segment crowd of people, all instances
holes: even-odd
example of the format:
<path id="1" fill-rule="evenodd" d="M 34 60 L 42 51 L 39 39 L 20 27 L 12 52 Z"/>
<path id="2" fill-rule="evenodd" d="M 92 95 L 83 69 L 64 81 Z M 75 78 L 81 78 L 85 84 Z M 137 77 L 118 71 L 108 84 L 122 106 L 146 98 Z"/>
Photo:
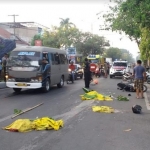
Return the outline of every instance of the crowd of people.
<path id="1" fill-rule="evenodd" d="M 84 71 L 84 78 L 85 84 L 85 88 L 89 88 L 90 84 L 90 82 L 94 79 L 92 78 L 93 74 L 93 73 L 98 72 L 100 75 L 101 71 L 102 70 L 103 70 L 104 76 L 106 79 L 109 73 L 109 69 L 110 67 L 109 63 L 105 62 L 104 63 L 104 64 L 97 63 L 93 63 L 89 60 L 86 58 L 85 58 L 83 67 Z M 71 61 L 69 63 L 69 70 L 70 68 L 72 72 L 73 71 L 75 70 L 74 63 L 75 62 Z M 72 74 L 73 76 L 73 80 L 74 78 L 74 74 Z"/>

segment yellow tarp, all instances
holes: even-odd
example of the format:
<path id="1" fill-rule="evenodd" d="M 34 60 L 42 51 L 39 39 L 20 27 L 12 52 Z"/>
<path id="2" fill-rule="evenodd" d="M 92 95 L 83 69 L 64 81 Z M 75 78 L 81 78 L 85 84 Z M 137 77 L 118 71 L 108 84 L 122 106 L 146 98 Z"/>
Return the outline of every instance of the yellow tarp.
<path id="1" fill-rule="evenodd" d="M 104 106 L 92 106 L 92 108 L 93 112 L 97 112 L 108 113 L 114 113 L 114 109 L 112 107 Z"/>
<path id="2" fill-rule="evenodd" d="M 81 96 L 81 100 L 94 100 L 107 101 L 112 101 L 113 99 L 111 97 L 107 96 L 105 96 L 95 91 L 91 91 L 91 92 L 86 93 L 83 95 L 79 95 Z"/>
<path id="3" fill-rule="evenodd" d="M 60 120 L 56 121 L 47 117 L 42 118 L 38 119 L 37 119 L 32 122 L 32 129 L 39 130 L 51 130 L 49 129 L 59 130 L 62 126 L 63 128 L 63 120 Z"/>
<path id="4" fill-rule="evenodd" d="M 28 132 L 32 130 L 31 125 L 31 121 L 28 119 L 19 119 L 17 120 L 11 124 L 3 128 L 3 129 L 11 131 L 20 132 Z"/>
<path id="5" fill-rule="evenodd" d="M 56 121 L 48 117 L 44 117 L 42 118 L 37 119 L 33 121 L 32 121 L 28 119 L 19 119 L 14 122 L 8 126 L 4 127 L 3 129 L 16 132 L 28 132 L 32 130 L 51 130 L 49 129 L 59 130 L 62 126 L 63 128 L 64 123 L 63 120 L 58 120 Z"/>

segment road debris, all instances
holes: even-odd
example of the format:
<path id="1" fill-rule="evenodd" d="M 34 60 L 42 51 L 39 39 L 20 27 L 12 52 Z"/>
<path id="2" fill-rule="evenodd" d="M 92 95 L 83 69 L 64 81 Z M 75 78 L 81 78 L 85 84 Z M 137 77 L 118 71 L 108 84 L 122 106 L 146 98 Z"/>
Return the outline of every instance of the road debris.
<path id="1" fill-rule="evenodd" d="M 22 110 L 14 109 L 14 114 L 18 114 L 22 112 Z"/>
<path id="2" fill-rule="evenodd" d="M 121 95 L 120 94 L 117 98 L 118 101 L 129 101 L 129 99 L 128 98 Z"/>
<path id="3" fill-rule="evenodd" d="M 104 106 L 92 106 L 92 108 L 93 112 L 97 112 L 108 113 L 114 113 L 114 109 L 112 107 Z"/>
<path id="4" fill-rule="evenodd" d="M 127 132 L 128 132 L 132 130 L 130 129 L 126 129 L 128 130 L 123 130 Z"/>
<path id="5" fill-rule="evenodd" d="M 47 117 L 43 117 L 43 118 L 36 119 L 32 121 L 33 120 L 25 119 L 19 119 L 15 121 L 11 124 L 3 128 L 2 129 L 14 132 L 28 132 L 34 130 L 52 130 L 50 129 L 58 130 L 62 127 L 63 127 L 64 124 L 63 120 L 57 120 L 57 121 L 51 118 Z"/>
<path id="6" fill-rule="evenodd" d="M 33 107 L 25 109 L 26 110 L 22 111 L 11 117 L 12 119 L 20 115 L 24 114 L 24 113 L 29 111 L 44 104 L 45 103 L 41 103 Z"/>
<path id="7" fill-rule="evenodd" d="M 91 90 L 84 88 L 83 89 L 85 93 L 84 95 L 79 95 L 81 96 L 81 100 L 94 100 L 107 101 L 112 101 L 113 100 L 110 96 L 106 96 L 99 93 L 97 91 Z"/>

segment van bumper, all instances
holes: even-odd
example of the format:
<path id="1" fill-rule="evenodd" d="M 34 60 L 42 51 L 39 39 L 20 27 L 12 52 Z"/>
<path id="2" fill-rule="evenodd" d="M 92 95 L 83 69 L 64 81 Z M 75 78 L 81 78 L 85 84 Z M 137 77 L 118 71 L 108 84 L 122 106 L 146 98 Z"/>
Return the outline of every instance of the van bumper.
<path id="1" fill-rule="evenodd" d="M 42 87 L 42 83 L 24 83 L 20 82 L 22 83 L 18 82 L 6 82 L 6 86 L 10 88 L 19 88 L 30 89 L 34 89 L 41 88 Z"/>
<path id="2" fill-rule="evenodd" d="M 123 76 L 124 74 L 124 72 L 116 72 L 114 73 L 110 73 L 110 75 L 115 76 Z"/>

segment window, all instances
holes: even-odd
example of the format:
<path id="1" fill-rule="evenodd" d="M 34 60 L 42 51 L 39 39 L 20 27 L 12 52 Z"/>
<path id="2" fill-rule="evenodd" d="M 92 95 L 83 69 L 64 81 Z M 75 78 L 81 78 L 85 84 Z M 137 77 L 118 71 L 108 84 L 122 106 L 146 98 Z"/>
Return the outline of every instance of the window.
<path id="1" fill-rule="evenodd" d="M 122 66 L 127 67 L 127 63 L 120 62 L 116 62 L 112 65 L 115 66 Z"/>
<path id="2" fill-rule="evenodd" d="M 54 56 L 55 60 L 55 64 L 60 64 L 59 54 L 57 53 L 55 53 Z"/>
<path id="3" fill-rule="evenodd" d="M 41 58 L 47 58 L 45 59 L 49 62 L 48 52 L 47 54 L 47 52 L 43 52 L 43 57 Z"/>
<path id="4" fill-rule="evenodd" d="M 56 64 L 55 63 L 54 54 L 51 53 L 51 57 L 52 65 Z"/>
<path id="5" fill-rule="evenodd" d="M 64 54 L 60 54 L 60 63 L 63 64 L 67 64 L 67 60 L 65 55 Z"/>

